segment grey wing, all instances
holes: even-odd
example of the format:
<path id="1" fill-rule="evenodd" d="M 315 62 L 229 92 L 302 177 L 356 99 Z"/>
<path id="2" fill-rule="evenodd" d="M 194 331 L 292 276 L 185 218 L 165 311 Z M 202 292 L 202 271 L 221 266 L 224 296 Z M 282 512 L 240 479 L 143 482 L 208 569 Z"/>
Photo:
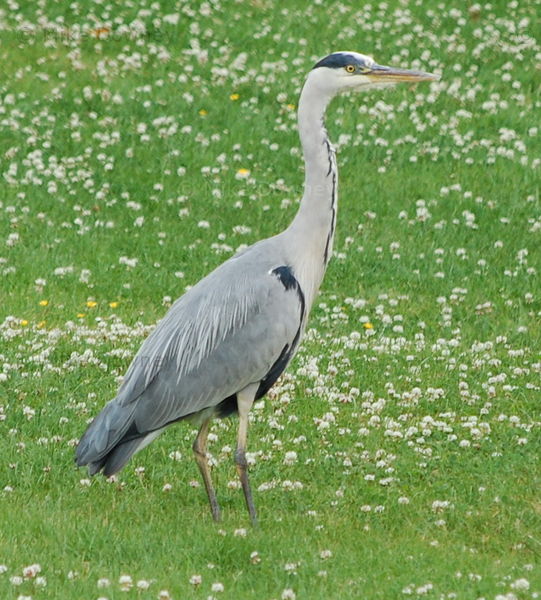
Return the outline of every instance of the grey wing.
<path id="1" fill-rule="evenodd" d="M 141 382 L 145 387 L 138 397 L 134 417 L 135 425 L 139 431 L 149 431 L 217 404 L 252 383 L 262 382 L 262 387 L 270 387 L 269 382 L 278 367 L 285 368 L 298 344 L 304 312 L 302 293 L 295 287 L 286 288 L 278 277 L 267 271 L 255 279 L 247 274 L 241 279 L 205 295 L 197 300 L 197 311 L 180 306 L 168 314 L 147 346 L 141 348 L 140 355 L 151 369 L 140 374 L 134 387 L 128 382 L 125 391 L 133 390 L 126 399 L 129 403 Z"/>
<path id="2" fill-rule="evenodd" d="M 263 395 L 274 382 L 294 354 L 299 341 L 305 314 L 304 295 L 289 266 L 269 265 L 246 256 L 228 261 L 204 279 L 177 301 L 142 346 L 132 362 L 116 398 L 109 403 L 89 427 L 78 446 L 77 463 L 97 462 L 117 444 L 162 428 L 169 423 L 218 404 L 250 384 L 260 382 L 259 396 Z"/>

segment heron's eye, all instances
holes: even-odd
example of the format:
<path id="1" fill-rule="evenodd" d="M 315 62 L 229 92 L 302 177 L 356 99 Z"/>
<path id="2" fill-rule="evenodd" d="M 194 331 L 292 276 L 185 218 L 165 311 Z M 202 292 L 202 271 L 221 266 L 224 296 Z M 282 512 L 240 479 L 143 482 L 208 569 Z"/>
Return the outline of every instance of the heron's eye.
<path id="1" fill-rule="evenodd" d="M 345 69 L 348 73 L 353 73 L 355 70 L 355 66 L 350 64 L 346 66 Z"/>

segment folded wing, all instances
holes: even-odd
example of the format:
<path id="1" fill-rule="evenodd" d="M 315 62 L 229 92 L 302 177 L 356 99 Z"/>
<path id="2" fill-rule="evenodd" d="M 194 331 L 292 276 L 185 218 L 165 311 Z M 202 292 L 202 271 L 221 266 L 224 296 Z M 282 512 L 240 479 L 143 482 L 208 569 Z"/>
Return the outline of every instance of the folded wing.
<path id="1" fill-rule="evenodd" d="M 305 315 L 304 296 L 290 268 L 284 265 L 266 264 L 261 255 L 253 257 L 246 253 L 224 263 L 178 300 L 143 344 L 131 364 L 115 399 L 109 402 L 88 428 L 80 442 L 77 452 L 77 464 L 91 464 L 91 472 L 99 470 L 107 460 L 107 456 L 119 445 L 130 444 L 128 456 L 119 467 L 154 433 L 171 423 L 216 406 L 251 383 L 261 382 L 259 396 L 264 394 L 287 365 L 297 347 Z"/>

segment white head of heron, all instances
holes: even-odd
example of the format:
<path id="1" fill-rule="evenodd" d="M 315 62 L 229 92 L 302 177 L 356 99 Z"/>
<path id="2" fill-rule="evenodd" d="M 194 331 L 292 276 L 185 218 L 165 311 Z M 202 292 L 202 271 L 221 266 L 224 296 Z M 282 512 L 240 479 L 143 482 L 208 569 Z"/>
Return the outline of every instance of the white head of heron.
<path id="1" fill-rule="evenodd" d="M 354 52 L 336 52 L 325 57 L 317 63 L 309 74 L 308 78 L 323 93 L 331 97 L 343 91 L 354 90 L 361 90 L 391 86 L 401 82 L 433 81 L 439 79 L 437 75 L 419 71 L 400 69 L 392 67 L 379 65 L 369 56 Z"/>

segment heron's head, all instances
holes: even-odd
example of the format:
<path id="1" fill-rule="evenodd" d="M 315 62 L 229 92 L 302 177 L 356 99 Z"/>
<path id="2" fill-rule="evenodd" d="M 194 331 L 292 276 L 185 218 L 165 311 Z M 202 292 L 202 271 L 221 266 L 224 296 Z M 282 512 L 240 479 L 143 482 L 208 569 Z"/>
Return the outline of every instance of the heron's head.
<path id="1" fill-rule="evenodd" d="M 419 71 L 401 69 L 377 64 L 371 57 L 355 52 L 337 52 L 327 56 L 319 61 L 310 72 L 309 77 L 322 90 L 332 96 L 343 91 L 368 89 L 378 87 L 385 87 L 402 82 L 408 83 L 437 80 L 438 76 L 433 74 Z"/>

